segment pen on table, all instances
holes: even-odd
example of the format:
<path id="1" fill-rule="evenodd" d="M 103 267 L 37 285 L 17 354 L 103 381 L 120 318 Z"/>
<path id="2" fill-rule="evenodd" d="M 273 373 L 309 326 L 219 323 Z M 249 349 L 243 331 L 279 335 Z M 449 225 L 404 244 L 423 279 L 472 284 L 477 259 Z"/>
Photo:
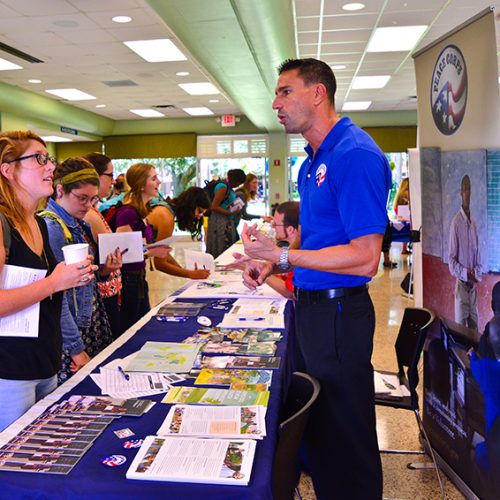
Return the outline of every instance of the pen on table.
<path id="1" fill-rule="evenodd" d="M 129 248 L 125 248 L 125 249 L 120 252 L 120 253 L 122 256 L 126 253 L 128 252 Z"/>
<path id="2" fill-rule="evenodd" d="M 381 376 L 382 380 L 387 388 L 392 390 L 396 390 L 396 387 L 392 384 L 387 381 L 382 377 Z"/>
<path id="3" fill-rule="evenodd" d="M 118 366 L 118 371 L 122 374 L 125 379 L 125 380 L 129 381 L 130 380 L 130 376 L 126 373 L 124 371 L 122 368 L 123 367 Z"/>
<path id="4" fill-rule="evenodd" d="M 238 320 L 241 321 L 262 321 L 266 318 L 261 317 L 253 318 L 239 317 Z"/>

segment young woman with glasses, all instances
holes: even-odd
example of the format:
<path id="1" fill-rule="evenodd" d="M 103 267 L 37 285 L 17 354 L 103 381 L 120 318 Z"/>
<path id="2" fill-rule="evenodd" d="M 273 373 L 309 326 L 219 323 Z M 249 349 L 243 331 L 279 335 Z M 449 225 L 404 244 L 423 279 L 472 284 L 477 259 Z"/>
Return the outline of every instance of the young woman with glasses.
<path id="1" fill-rule="evenodd" d="M 45 142 L 37 135 L 29 131 L 0 132 L 0 214 L 4 222 L 0 227 L 0 270 L 3 274 L 7 265 L 48 271 L 44 278 L 30 284 L 8 289 L 0 288 L 0 319 L 19 312 L 35 304 L 39 304 L 38 329 L 36 337 L 29 337 L 0 330 L 0 432 L 23 414 L 33 405 L 57 387 L 57 373 L 61 364 L 62 339 L 60 325 L 63 290 L 84 285 L 83 277 L 92 277 L 95 268 L 89 259 L 72 265 L 58 264 L 50 248 L 47 230 L 43 219 L 36 215 L 36 210 L 40 202 L 44 202 L 53 192 L 53 176 L 56 160 L 48 154 Z"/>
<path id="2" fill-rule="evenodd" d="M 97 247 L 89 225 L 83 220 L 88 211 L 98 201 L 99 177 L 93 165 L 83 158 L 70 158 L 58 165 L 54 173 L 54 193 L 42 215 L 46 219 L 52 251 L 59 262 L 64 260 L 62 247 L 68 244 L 89 243 L 89 255 L 98 256 Z M 59 374 L 59 381 L 63 382 L 111 343 L 113 339 L 108 319 L 101 295 L 98 288 L 97 281 L 90 276 L 84 276 L 84 286 L 66 292 L 61 321 L 61 327 L 63 335 L 63 366 Z M 101 265 L 97 275 L 97 280 L 106 280 L 112 272 L 121 267 L 121 255 L 118 249 L 107 257 L 106 262 Z"/>

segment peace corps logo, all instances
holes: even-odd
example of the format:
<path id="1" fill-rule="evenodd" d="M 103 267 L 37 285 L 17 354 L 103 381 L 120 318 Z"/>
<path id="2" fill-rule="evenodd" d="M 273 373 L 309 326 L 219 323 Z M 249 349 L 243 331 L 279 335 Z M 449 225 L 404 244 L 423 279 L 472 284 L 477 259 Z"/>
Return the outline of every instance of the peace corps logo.
<path id="1" fill-rule="evenodd" d="M 325 164 L 324 163 L 320 165 L 319 166 L 316 171 L 315 178 L 317 186 L 318 187 L 323 183 L 326 177 L 327 168 Z"/>
<path id="2" fill-rule="evenodd" d="M 461 124 L 465 113 L 467 97 L 467 73 L 465 61 L 463 55 L 458 47 L 454 45 L 448 45 L 442 50 L 437 59 L 433 72 L 431 86 L 431 102 L 433 119 L 438 129 L 445 135 L 451 135 L 457 131 Z"/>

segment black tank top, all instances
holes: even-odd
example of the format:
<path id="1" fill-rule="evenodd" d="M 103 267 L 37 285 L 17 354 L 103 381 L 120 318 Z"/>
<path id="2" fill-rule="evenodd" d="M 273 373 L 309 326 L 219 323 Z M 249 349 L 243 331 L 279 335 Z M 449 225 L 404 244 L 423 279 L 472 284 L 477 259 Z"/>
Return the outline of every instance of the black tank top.
<path id="1" fill-rule="evenodd" d="M 0 337 L 0 378 L 19 380 L 31 380 L 47 378 L 52 376 L 58 372 L 61 366 L 62 340 L 60 321 L 62 298 L 62 292 L 58 292 L 40 302 L 39 334 L 37 338 L 7 337 Z M 29 248 L 15 228 L 11 228 L 11 244 L 8 264 L 30 268 L 41 269 L 48 269 L 49 275 L 57 264 L 50 247 L 47 230 L 44 220 L 37 216 L 36 218 L 42 234 L 44 251 L 40 257 Z"/>

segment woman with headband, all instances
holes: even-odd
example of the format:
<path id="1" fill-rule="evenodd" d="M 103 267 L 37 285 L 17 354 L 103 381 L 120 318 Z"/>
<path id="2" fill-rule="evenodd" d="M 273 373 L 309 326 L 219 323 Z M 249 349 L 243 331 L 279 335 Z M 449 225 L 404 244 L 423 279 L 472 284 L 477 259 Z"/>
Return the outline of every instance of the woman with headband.
<path id="1" fill-rule="evenodd" d="M 22 415 L 33 405 L 57 387 L 57 373 L 60 367 L 62 341 L 60 323 L 63 290 L 84 285 L 83 277 L 92 276 L 95 269 L 90 259 L 72 265 L 58 264 L 50 248 L 47 229 L 43 220 L 35 214 L 40 202 L 44 202 L 53 192 L 52 184 L 55 159 L 48 154 L 45 142 L 31 131 L 0 132 L 0 223 L 0 273 L 6 271 L 6 265 L 47 271 L 45 277 L 30 284 L 9 289 L 0 289 L 0 317 L 4 318 L 14 313 L 18 313 L 35 304 L 39 304 L 36 336 L 28 337 L 11 332 L 0 337 L 0 432 Z"/>
<path id="2" fill-rule="evenodd" d="M 97 248 L 90 227 L 83 219 L 90 208 L 98 199 L 99 177 L 94 167 L 84 158 L 69 158 L 57 167 L 54 173 L 54 193 L 42 215 L 46 219 L 51 247 L 57 260 L 64 261 L 62 247 L 68 244 L 89 243 L 89 254 L 97 256 Z M 59 382 L 63 382 L 111 343 L 113 339 L 105 308 L 95 279 L 90 276 L 85 276 L 85 286 L 67 291 L 65 295 L 61 325 L 63 336 L 63 366 L 59 374 Z M 98 280 L 106 280 L 111 272 L 121 267 L 121 255 L 118 249 L 107 257 L 106 262 L 101 265 L 97 275 Z"/>

